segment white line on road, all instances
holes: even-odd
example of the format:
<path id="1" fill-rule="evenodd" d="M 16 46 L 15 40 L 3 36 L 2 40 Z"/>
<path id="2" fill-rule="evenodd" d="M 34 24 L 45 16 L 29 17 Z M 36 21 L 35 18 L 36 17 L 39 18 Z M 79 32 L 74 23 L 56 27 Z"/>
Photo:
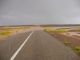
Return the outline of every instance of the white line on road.
<path id="1" fill-rule="evenodd" d="M 20 51 L 26 43 L 33 33 L 32 31 L 29 36 L 27 38 L 21 45 L 17 50 L 12 56 L 10 59 L 10 60 L 14 60 Z"/>

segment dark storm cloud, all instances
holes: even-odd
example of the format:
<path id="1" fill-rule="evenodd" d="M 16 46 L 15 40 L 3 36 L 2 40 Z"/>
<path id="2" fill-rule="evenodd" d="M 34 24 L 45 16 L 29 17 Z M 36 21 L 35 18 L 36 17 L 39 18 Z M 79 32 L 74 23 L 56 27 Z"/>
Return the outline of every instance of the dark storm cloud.
<path id="1" fill-rule="evenodd" d="M 79 0 L 2 0 L 0 3 L 1 3 L 0 6 L 0 23 L 1 25 L 4 24 L 2 25 L 7 24 L 45 24 L 49 23 L 47 24 L 51 23 L 52 25 L 52 23 L 55 24 L 73 24 L 75 23 L 80 24 L 80 5 L 78 4 L 79 2 Z"/>

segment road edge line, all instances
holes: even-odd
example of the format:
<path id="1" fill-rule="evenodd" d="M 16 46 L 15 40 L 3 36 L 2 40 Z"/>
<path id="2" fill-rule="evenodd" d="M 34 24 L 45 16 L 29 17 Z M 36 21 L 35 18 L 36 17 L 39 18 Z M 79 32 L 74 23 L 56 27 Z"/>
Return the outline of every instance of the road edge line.
<path id="1" fill-rule="evenodd" d="M 23 47 L 31 36 L 32 36 L 33 32 L 33 30 L 26 39 L 20 46 L 12 56 L 10 59 L 10 60 L 14 60 Z"/>

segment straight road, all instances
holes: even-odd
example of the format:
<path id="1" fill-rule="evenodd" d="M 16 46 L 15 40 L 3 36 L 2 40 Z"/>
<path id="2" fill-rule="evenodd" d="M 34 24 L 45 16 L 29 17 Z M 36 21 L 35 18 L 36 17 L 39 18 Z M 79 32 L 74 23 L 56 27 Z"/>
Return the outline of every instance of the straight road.
<path id="1" fill-rule="evenodd" d="M 18 34 L 12 37 L 6 39 L 6 41 L 0 44 L 0 60 L 78 60 L 78 56 L 69 48 L 65 46 L 55 38 L 54 38 L 46 33 L 47 32 L 39 31 L 33 31 L 35 32 L 31 32 Z"/>

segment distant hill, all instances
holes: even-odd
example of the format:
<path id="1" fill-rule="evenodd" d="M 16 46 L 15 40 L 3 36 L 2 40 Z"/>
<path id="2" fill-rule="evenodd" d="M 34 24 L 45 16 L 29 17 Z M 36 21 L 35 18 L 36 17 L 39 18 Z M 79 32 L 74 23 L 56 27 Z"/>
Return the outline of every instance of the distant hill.
<path id="1" fill-rule="evenodd" d="M 1 27 L 14 27 L 25 26 L 23 27 L 32 26 L 44 26 L 42 27 L 51 26 L 59 27 L 57 26 L 62 27 L 67 26 L 65 27 L 70 26 L 80 26 L 80 24 L 43 24 L 41 25 L 8 25 L 0 26 Z"/>
<path id="2" fill-rule="evenodd" d="M 43 25 L 39 25 L 41 26 L 45 26 L 43 27 L 50 26 L 54 26 L 59 27 L 57 26 L 62 27 L 67 26 L 65 27 L 70 26 L 80 26 L 80 24 L 47 24 Z"/>

